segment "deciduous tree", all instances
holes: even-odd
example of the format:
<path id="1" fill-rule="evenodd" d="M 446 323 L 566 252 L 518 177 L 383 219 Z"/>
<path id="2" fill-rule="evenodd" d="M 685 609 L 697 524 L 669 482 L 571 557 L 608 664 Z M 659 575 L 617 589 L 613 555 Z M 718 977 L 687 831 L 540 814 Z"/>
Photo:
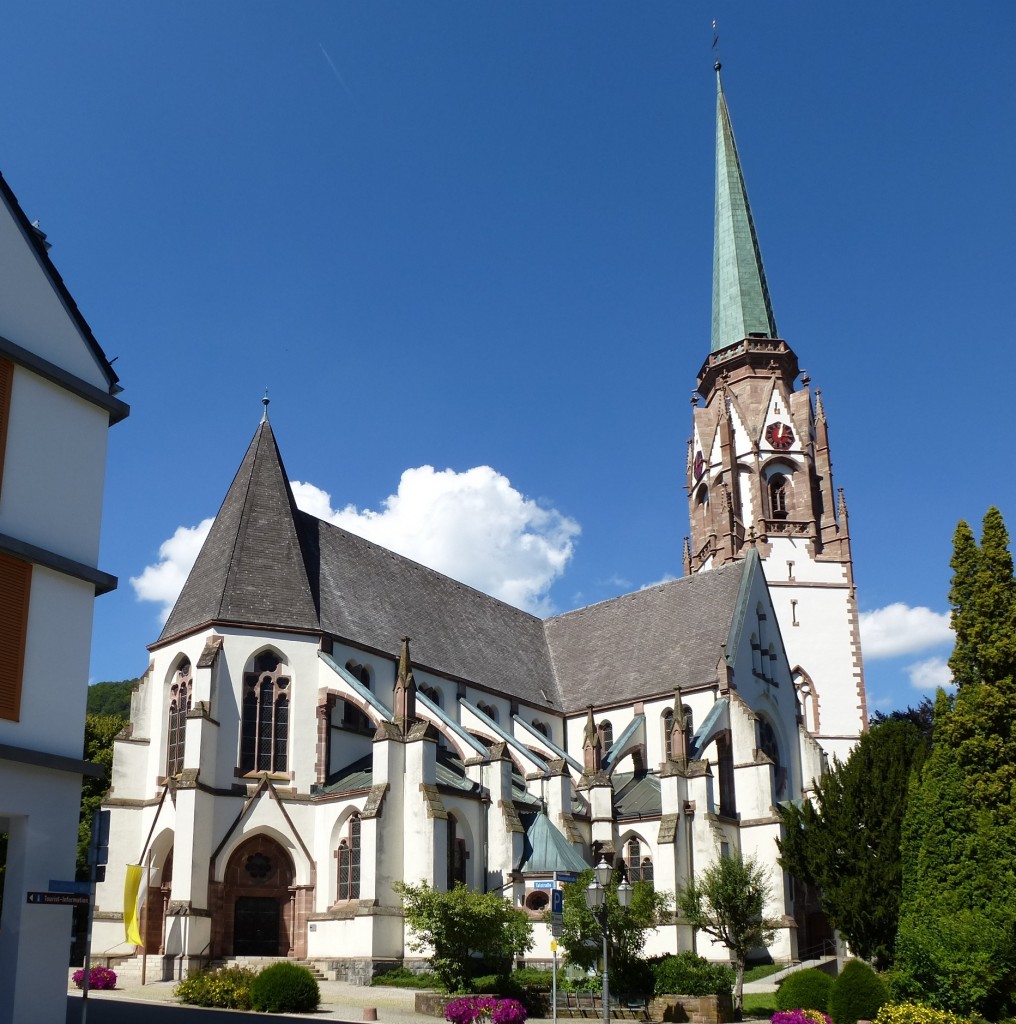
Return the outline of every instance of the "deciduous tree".
<path id="1" fill-rule="evenodd" d="M 398 881 L 393 887 L 402 900 L 406 919 L 416 936 L 409 948 L 418 951 L 432 949 L 430 964 L 441 983 L 450 991 L 463 991 L 480 960 L 489 968 L 508 974 L 514 959 L 533 947 L 532 924 L 524 911 L 517 910 L 497 892 L 482 893 L 470 890 L 460 883 L 448 892 L 435 890 L 425 882 L 416 887 Z"/>
<path id="2" fill-rule="evenodd" d="M 735 962 L 735 978 L 734 999 L 735 1011 L 740 1014 L 743 1008 L 743 983 L 746 957 L 754 949 L 768 945 L 773 941 L 779 921 L 765 917 L 765 909 L 773 894 L 768 869 L 753 856 L 744 857 L 738 852 L 720 858 L 705 869 L 699 879 L 693 881 L 677 895 L 677 903 L 680 914 L 688 924 L 720 941 L 730 950 Z"/>

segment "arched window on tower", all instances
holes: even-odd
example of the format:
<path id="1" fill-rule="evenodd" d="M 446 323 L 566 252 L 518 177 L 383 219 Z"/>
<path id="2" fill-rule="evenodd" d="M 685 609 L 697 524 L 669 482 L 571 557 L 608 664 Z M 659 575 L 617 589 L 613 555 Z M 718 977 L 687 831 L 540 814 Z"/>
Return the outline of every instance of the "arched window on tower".
<path id="1" fill-rule="evenodd" d="M 692 757 L 693 751 L 694 725 L 692 711 L 691 707 L 683 704 L 682 709 L 685 739 L 685 748 L 688 758 Z"/>
<path id="2" fill-rule="evenodd" d="M 338 869 L 337 900 L 342 901 L 358 899 L 360 895 L 361 855 L 361 820 L 359 814 L 354 814 L 350 817 L 346 836 L 341 840 L 337 851 Z"/>
<path id="3" fill-rule="evenodd" d="M 447 825 L 448 844 L 447 857 L 447 888 L 450 892 L 458 883 L 466 884 L 466 849 L 465 840 L 457 835 L 457 822 L 454 815 L 449 814 Z"/>
<path id="4" fill-rule="evenodd" d="M 759 749 L 773 764 L 774 790 L 774 796 L 777 800 L 782 797 L 785 786 L 786 773 L 782 765 L 778 740 L 772 723 L 761 717 L 758 721 L 758 741 Z"/>
<path id="5" fill-rule="evenodd" d="M 264 651 L 255 658 L 252 669 L 244 674 L 244 690 L 242 714 L 240 770 L 244 773 L 259 772 L 285 772 L 287 767 L 290 679 L 280 658 L 273 651 Z"/>
<path id="6" fill-rule="evenodd" d="M 708 525 L 709 513 L 709 489 L 706 484 L 702 484 L 695 493 L 695 507 L 694 514 L 699 523 L 703 526 Z"/>
<path id="7" fill-rule="evenodd" d="M 781 473 L 773 473 L 768 480 L 768 485 L 771 519 L 786 519 L 788 514 L 788 497 L 789 483 L 787 477 Z"/>
<path id="8" fill-rule="evenodd" d="M 177 776 L 183 769 L 185 750 L 187 712 L 190 708 L 192 695 L 192 670 L 190 660 L 184 659 L 178 667 L 171 684 L 168 714 L 167 777 Z"/>
<path id="9" fill-rule="evenodd" d="M 734 777 L 734 766 L 730 732 L 728 729 L 716 738 L 718 769 L 719 797 L 720 803 L 719 813 L 723 816 L 732 818 L 736 816 L 736 807 Z"/>

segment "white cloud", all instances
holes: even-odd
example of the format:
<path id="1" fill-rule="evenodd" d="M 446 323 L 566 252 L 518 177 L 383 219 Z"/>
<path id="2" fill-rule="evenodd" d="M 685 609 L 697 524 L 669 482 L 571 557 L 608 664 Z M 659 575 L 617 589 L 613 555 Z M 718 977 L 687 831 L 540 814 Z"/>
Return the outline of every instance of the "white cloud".
<path id="1" fill-rule="evenodd" d="M 953 634 L 949 623 L 950 617 L 948 613 L 937 613 L 926 607 L 911 607 L 899 601 L 883 608 L 859 614 L 863 656 L 872 660 L 890 658 L 906 654 L 913 654 L 935 647 L 953 642 Z"/>
<path id="2" fill-rule="evenodd" d="M 461 473 L 424 466 L 404 471 L 396 493 L 383 500 L 379 511 L 348 506 L 338 511 L 332 508 L 330 495 L 313 484 L 296 481 L 291 484 L 296 502 L 302 510 L 382 545 L 511 604 L 544 615 L 553 611 L 547 592 L 571 559 L 580 527 L 576 521 L 519 493 L 505 476 L 484 465 Z M 159 548 L 159 562 L 148 566 L 130 581 L 139 600 L 161 603 L 161 622 L 167 619 L 211 525 L 211 518 L 194 527 L 181 526 Z"/>
<path id="3" fill-rule="evenodd" d="M 954 685 L 951 672 L 945 658 L 935 657 L 906 666 L 906 671 L 913 686 L 918 689 L 927 690 L 935 690 L 941 687 L 950 687 Z"/>
<path id="4" fill-rule="evenodd" d="M 139 576 L 131 577 L 130 582 L 139 600 L 161 603 L 160 620 L 165 622 L 179 594 L 213 522 L 213 518 L 207 518 L 195 527 L 179 526 L 172 536 L 160 545 L 158 563 L 146 566 Z"/>
<path id="5" fill-rule="evenodd" d="M 396 493 L 383 500 L 379 511 L 348 506 L 334 511 L 329 494 L 310 483 L 292 482 L 294 496 L 301 509 L 393 550 L 518 607 L 545 615 L 553 610 L 546 592 L 571 559 L 580 529 L 578 522 L 519 493 L 505 476 L 484 465 L 460 473 L 450 469 L 437 471 L 429 465 L 405 470 Z"/>
<path id="6" fill-rule="evenodd" d="M 660 579 L 650 582 L 642 584 L 639 588 L 640 591 L 652 588 L 672 581 L 679 578 L 669 573 L 663 575 Z"/>

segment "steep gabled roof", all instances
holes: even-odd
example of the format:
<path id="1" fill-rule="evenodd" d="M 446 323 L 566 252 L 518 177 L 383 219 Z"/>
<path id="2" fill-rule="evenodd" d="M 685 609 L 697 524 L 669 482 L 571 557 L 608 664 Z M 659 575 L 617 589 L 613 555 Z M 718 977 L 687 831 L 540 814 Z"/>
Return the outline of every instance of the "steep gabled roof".
<path id="1" fill-rule="evenodd" d="M 619 597 L 547 620 L 546 632 L 565 711 L 576 711 L 590 704 L 623 703 L 673 691 L 675 685 L 690 686 L 715 680 L 737 604 L 745 563 L 737 562 Z"/>
<path id="2" fill-rule="evenodd" d="M 159 643 L 212 621 L 311 630 L 319 629 L 318 612 L 298 531 L 298 520 L 302 515 L 297 509 L 270 423 L 265 418 L 259 426 L 160 637 Z"/>

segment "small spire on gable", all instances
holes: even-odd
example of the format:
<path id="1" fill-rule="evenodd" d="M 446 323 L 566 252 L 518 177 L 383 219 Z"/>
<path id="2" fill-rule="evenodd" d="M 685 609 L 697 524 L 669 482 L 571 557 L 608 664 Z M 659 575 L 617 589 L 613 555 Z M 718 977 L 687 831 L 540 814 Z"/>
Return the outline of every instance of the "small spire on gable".
<path id="1" fill-rule="evenodd" d="M 394 721 L 405 735 L 416 719 L 416 697 L 417 691 L 409 649 L 410 637 L 403 636 L 394 695 Z"/>
<path id="2" fill-rule="evenodd" d="M 587 719 L 584 731 L 583 742 L 584 769 L 586 774 L 599 771 L 601 767 L 602 753 L 602 745 L 593 715 L 593 705 L 587 705 Z"/>
<path id="3" fill-rule="evenodd" d="M 681 762 L 687 762 L 688 754 L 686 738 L 686 726 L 682 690 L 678 685 L 675 690 L 674 712 L 671 729 L 670 742 L 670 749 L 671 759 Z"/>
<path id="4" fill-rule="evenodd" d="M 717 78 L 716 154 L 712 331 L 711 351 L 715 352 L 754 334 L 774 338 L 778 336 L 760 251 L 720 76 L 721 65 L 718 60 L 714 66 Z"/>

